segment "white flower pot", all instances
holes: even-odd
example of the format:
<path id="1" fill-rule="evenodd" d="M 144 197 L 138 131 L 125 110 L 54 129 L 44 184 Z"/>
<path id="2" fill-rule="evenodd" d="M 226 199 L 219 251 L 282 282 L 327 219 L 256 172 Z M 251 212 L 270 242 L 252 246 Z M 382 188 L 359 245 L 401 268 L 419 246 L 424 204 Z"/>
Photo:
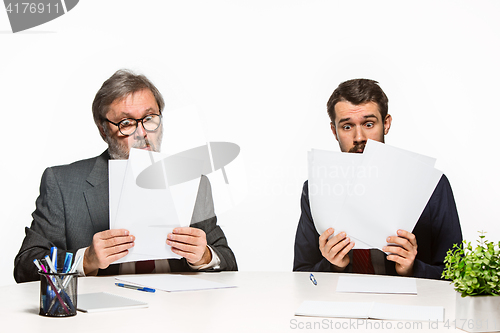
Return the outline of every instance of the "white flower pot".
<path id="1" fill-rule="evenodd" d="M 455 327 L 470 332 L 491 332 L 500 331 L 500 296 L 471 296 L 461 297 L 461 293 L 456 293 Z"/>

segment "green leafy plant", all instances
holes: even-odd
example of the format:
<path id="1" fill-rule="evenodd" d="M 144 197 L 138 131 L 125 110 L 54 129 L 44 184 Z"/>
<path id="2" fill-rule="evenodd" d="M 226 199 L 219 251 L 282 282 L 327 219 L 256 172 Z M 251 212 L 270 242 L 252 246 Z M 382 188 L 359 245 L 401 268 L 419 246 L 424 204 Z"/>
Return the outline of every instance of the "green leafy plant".
<path id="1" fill-rule="evenodd" d="M 463 244 L 454 244 L 453 248 L 448 251 L 444 261 L 445 267 L 441 277 L 452 280 L 455 290 L 461 293 L 461 297 L 471 296 L 500 295 L 500 242 L 496 244 L 485 239 L 485 232 L 480 232 L 478 244 L 474 250 L 469 242 L 463 241 Z"/>

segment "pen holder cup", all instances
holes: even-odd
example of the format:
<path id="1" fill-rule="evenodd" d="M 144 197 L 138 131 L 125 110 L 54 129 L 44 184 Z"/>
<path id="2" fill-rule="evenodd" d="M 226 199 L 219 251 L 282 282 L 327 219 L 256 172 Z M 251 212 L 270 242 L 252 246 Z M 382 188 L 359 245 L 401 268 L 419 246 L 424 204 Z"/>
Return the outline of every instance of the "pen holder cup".
<path id="1" fill-rule="evenodd" d="M 40 310 L 39 315 L 53 317 L 66 317 L 76 315 L 77 301 L 77 273 L 60 273 L 54 274 L 39 272 L 40 278 Z"/>

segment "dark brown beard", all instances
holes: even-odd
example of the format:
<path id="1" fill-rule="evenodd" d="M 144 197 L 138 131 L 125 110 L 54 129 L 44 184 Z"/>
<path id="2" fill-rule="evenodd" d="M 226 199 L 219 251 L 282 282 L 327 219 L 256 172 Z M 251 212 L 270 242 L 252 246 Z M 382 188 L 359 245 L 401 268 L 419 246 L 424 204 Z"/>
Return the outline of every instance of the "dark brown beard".
<path id="1" fill-rule="evenodd" d="M 351 153 L 355 153 L 360 149 L 364 150 L 366 143 L 360 143 L 362 144 L 358 144 L 352 147 L 348 152 Z"/>

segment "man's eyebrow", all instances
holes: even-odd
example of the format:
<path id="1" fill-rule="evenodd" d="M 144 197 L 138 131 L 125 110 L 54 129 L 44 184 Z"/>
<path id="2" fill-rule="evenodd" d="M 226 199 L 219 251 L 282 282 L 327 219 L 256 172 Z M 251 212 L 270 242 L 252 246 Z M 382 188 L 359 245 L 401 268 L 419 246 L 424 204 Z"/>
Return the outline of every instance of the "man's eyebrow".
<path id="1" fill-rule="evenodd" d="M 374 118 L 378 119 L 376 115 L 374 114 L 369 114 L 371 115 L 366 115 L 362 118 L 366 119 L 370 118 Z M 344 118 L 340 119 L 338 123 L 340 124 L 341 123 L 346 122 L 352 119 L 349 117 L 346 118 Z"/>
<path id="2" fill-rule="evenodd" d="M 155 111 L 153 107 L 150 107 L 146 109 L 145 108 L 144 113 L 146 114 L 153 113 L 151 112 L 156 113 L 158 112 L 156 111 Z M 120 117 L 125 118 L 131 118 L 130 113 L 129 113 L 125 111 L 120 114 Z"/>

